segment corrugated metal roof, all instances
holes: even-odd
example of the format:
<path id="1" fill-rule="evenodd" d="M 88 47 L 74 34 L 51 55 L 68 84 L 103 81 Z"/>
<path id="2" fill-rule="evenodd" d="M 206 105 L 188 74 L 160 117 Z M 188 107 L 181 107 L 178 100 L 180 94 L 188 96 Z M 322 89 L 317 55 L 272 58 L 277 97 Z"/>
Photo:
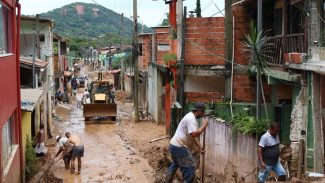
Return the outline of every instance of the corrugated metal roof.
<path id="1" fill-rule="evenodd" d="M 21 110 L 29 111 L 32 112 L 37 104 L 39 100 L 42 95 L 43 91 L 42 89 L 32 89 L 28 88 L 30 89 L 21 89 Z"/>
<path id="2" fill-rule="evenodd" d="M 48 65 L 48 62 L 47 61 L 39 60 L 41 59 L 36 59 L 35 62 L 35 67 L 44 68 Z M 20 63 L 23 64 L 29 65 L 33 65 L 33 61 L 32 58 L 24 57 L 20 57 Z"/>

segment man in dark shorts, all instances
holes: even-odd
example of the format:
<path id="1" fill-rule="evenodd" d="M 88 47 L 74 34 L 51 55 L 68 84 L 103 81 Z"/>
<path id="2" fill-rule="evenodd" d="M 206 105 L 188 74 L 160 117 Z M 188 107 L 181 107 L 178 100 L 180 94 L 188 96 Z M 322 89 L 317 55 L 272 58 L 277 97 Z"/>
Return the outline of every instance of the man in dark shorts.
<path id="1" fill-rule="evenodd" d="M 65 134 L 68 139 L 68 143 L 70 143 L 74 145 L 72 150 L 71 163 L 71 173 L 72 175 L 75 171 L 75 160 L 77 157 L 78 161 L 78 173 L 76 174 L 80 174 L 81 170 L 81 157 L 85 156 L 84 155 L 84 147 L 79 137 L 75 135 L 73 135 L 69 132 L 66 132 Z"/>

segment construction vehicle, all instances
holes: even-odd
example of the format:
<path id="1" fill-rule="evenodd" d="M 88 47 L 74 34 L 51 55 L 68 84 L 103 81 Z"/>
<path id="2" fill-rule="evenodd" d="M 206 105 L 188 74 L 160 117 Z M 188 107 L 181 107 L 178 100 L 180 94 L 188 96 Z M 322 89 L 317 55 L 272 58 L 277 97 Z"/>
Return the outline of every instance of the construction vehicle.
<path id="1" fill-rule="evenodd" d="M 117 107 L 116 103 L 110 103 L 110 87 L 113 86 L 113 81 L 103 80 L 102 78 L 102 74 L 100 71 L 98 74 L 98 79 L 95 81 L 91 81 L 89 85 L 88 84 L 88 89 L 90 96 L 90 104 L 84 104 L 83 107 L 83 115 L 85 119 L 85 121 L 89 121 L 94 117 L 108 117 L 113 121 L 117 120 L 116 119 L 117 113 Z"/>

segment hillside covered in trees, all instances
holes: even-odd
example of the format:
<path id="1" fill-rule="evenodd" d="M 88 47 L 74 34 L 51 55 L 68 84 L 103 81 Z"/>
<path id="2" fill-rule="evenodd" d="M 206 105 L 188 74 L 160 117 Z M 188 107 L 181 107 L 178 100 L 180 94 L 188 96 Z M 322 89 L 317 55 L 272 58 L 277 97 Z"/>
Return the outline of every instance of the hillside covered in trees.
<path id="1" fill-rule="evenodd" d="M 83 38 L 95 38 L 102 35 L 109 34 L 116 34 L 120 35 L 120 32 L 122 24 L 122 15 L 115 12 L 102 6 L 94 4 L 77 2 L 53 10 L 46 13 L 40 14 L 40 17 L 51 19 L 55 21 L 55 25 L 54 32 L 60 35 L 68 37 L 73 37 L 77 36 Z M 128 18 L 124 17 L 123 21 L 124 21 L 123 35 L 128 38 L 130 38 L 132 34 L 133 26 L 133 22 Z M 151 31 L 148 27 L 144 27 L 145 32 L 149 32 Z"/>

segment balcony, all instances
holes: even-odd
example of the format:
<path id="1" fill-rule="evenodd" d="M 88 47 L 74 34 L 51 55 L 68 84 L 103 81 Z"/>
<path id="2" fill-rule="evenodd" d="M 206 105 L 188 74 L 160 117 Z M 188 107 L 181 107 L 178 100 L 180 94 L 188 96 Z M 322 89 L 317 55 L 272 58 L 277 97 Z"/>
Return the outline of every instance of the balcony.
<path id="1" fill-rule="evenodd" d="M 273 37 L 270 38 L 269 43 L 272 45 L 268 48 L 267 55 L 267 61 L 270 66 L 280 66 L 280 67 L 284 66 L 285 62 L 284 58 L 284 54 L 296 52 L 297 53 L 307 53 L 307 43 L 305 37 L 305 33 L 300 33 L 298 34 L 294 34 L 277 36 Z"/>

